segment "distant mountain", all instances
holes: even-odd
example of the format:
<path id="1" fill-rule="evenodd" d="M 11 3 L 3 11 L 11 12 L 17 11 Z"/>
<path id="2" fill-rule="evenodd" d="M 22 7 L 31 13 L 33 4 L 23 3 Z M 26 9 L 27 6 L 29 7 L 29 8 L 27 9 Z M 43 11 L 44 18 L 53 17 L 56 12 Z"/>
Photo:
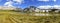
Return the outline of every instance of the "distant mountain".
<path id="1" fill-rule="evenodd" d="M 13 10 L 18 11 L 22 11 L 22 9 L 21 8 L 11 7 L 4 6 L 0 6 L 0 10 Z"/>
<path id="2" fill-rule="evenodd" d="M 0 6 L 0 10 L 13 10 L 17 8 L 14 7 L 8 7 Z"/>
<path id="3" fill-rule="evenodd" d="M 23 10 L 26 12 L 39 12 L 40 9 L 34 6 L 30 6 L 26 8 Z"/>

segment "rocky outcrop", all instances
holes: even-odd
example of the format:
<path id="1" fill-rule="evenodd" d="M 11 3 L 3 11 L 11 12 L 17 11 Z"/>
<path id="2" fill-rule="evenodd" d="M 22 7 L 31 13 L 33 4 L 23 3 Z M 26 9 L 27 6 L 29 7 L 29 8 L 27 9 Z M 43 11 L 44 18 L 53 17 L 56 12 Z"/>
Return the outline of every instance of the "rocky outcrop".
<path id="1" fill-rule="evenodd" d="M 32 6 L 25 8 L 24 11 L 27 12 L 39 12 L 40 10 L 40 9 L 34 6 Z"/>

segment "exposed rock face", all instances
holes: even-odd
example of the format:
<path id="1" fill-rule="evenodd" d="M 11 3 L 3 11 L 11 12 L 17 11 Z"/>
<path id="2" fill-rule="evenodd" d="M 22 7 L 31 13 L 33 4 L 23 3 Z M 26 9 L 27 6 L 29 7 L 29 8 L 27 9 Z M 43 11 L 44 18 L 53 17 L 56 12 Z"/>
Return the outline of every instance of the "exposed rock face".
<path id="1" fill-rule="evenodd" d="M 47 8 L 47 9 L 41 9 L 34 6 L 31 6 L 24 9 L 25 12 L 55 12 L 55 11 L 58 12 L 58 11 L 57 11 L 53 8 L 52 10 L 51 8 Z M 54 10 L 53 10 L 54 9 Z"/>
<path id="2" fill-rule="evenodd" d="M 32 6 L 28 7 L 23 10 L 26 12 L 39 12 L 39 8 Z"/>

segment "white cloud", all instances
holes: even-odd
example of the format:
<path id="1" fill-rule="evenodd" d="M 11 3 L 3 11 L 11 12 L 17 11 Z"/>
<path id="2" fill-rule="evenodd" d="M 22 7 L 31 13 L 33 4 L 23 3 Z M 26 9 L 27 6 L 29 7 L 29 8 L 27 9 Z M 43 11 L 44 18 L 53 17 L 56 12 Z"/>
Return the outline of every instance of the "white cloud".
<path id="1" fill-rule="evenodd" d="M 47 5 L 45 6 L 38 6 L 38 8 L 43 9 L 49 9 L 53 6 Z"/>
<path id="2" fill-rule="evenodd" d="M 56 0 L 52 0 L 55 2 L 56 2 Z"/>
<path id="3" fill-rule="evenodd" d="M 25 1 L 23 0 L 12 0 L 18 2 L 19 3 L 23 3 Z"/>
<path id="4" fill-rule="evenodd" d="M 6 0 L 9 2 L 5 2 L 4 6 L 14 6 L 11 4 L 21 4 L 25 1 L 23 0 Z M 18 3 L 13 3 L 16 2 Z"/>
<path id="5" fill-rule="evenodd" d="M 25 0 L 8 0 L 6 1 L 11 1 L 20 2 L 20 3 L 24 1 Z"/>
<path id="6" fill-rule="evenodd" d="M 54 5 L 53 7 L 56 9 L 60 9 L 60 5 Z"/>
<path id="7" fill-rule="evenodd" d="M 38 6 L 38 8 L 43 9 L 54 9 L 52 8 L 56 9 L 60 9 L 60 5 L 56 5 L 50 6 L 51 5 L 48 5 L 44 6 Z"/>
<path id="8" fill-rule="evenodd" d="M 37 0 L 40 1 L 45 1 L 45 2 L 50 0 Z"/>
<path id="9" fill-rule="evenodd" d="M 48 1 L 52 1 L 56 2 L 58 0 L 39 0 L 37 1 L 42 1 L 47 2 Z"/>
<path id="10" fill-rule="evenodd" d="M 8 0 L 6 1 L 11 1 L 19 3 L 19 4 L 24 3 L 24 0 Z"/>
<path id="11" fill-rule="evenodd" d="M 10 1 L 12 0 L 8 0 L 6 1 Z"/>
<path id="12" fill-rule="evenodd" d="M 60 5 L 55 5 L 52 7 L 60 7 Z"/>
<path id="13" fill-rule="evenodd" d="M 6 6 L 14 6 L 12 4 L 14 3 L 11 1 L 8 2 L 7 2 L 3 5 Z"/>

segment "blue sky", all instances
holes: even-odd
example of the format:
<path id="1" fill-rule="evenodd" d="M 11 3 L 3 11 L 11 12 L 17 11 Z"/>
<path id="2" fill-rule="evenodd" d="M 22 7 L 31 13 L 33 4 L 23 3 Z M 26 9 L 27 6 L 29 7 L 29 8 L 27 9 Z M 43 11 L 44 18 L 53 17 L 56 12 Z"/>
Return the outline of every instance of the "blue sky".
<path id="1" fill-rule="evenodd" d="M 35 7 L 41 6 L 50 5 L 51 6 L 58 5 L 56 6 L 60 5 L 60 0 L 0 0 L 0 6 L 13 6 L 23 8 L 25 8 L 29 6 L 37 6 Z"/>

